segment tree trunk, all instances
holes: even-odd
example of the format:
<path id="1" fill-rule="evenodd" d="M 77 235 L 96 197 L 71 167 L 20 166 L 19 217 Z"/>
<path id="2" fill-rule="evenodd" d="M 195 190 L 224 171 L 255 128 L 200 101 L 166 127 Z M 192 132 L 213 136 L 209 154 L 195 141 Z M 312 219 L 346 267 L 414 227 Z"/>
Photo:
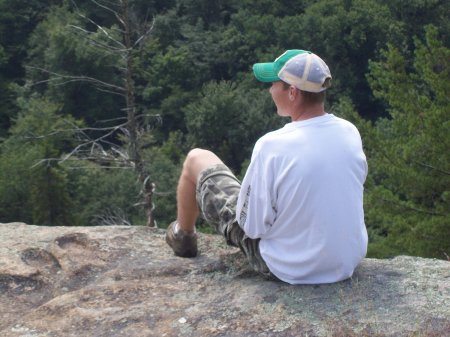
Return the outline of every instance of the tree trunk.
<path id="1" fill-rule="evenodd" d="M 128 122 L 127 125 L 127 130 L 129 134 L 129 157 L 134 166 L 134 169 L 142 186 L 142 190 L 144 201 L 144 210 L 146 217 L 146 225 L 153 227 L 155 226 L 153 215 L 153 188 L 154 184 L 150 181 L 149 175 L 145 168 L 143 161 L 140 154 L 139 132 L 140 128 L 140 124 L 136 115 L 135 98 L 135 90 L 133 78 L 133 50 L 131 24 L 128 9 L 129 11 L 129 6 L 128 1 L 124 1 L 123 6 L 124 37 L 126 49 L 125 87 L 126 89 L 126 105 Z"/>

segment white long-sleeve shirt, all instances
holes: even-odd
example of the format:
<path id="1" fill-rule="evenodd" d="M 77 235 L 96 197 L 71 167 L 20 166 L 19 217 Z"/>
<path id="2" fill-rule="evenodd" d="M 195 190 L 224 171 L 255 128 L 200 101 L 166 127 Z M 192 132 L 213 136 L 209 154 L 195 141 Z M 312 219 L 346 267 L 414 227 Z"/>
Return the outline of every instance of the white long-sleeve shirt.
<path id="1" fill-rule="evenodd" d="M 237 222 L 250 238 L 260 238 L 260 252 L 271 272 L 283 281 L 293 284 L 331 283 L 345 279 L 351 276 L 355 268 L 365 255 L 367 248 L 367 232 L 364 222 L 363 199 L 363 186 L 367 173 L 367 164 L 359 133 L 355 126 L 349 122 L 330 114 L 325 115 L 302 121 L 292 122 L 280 129 L 269 133 L 258 140 L 254 148 L 250 165 L 243 180 L 237 206 Z"/>

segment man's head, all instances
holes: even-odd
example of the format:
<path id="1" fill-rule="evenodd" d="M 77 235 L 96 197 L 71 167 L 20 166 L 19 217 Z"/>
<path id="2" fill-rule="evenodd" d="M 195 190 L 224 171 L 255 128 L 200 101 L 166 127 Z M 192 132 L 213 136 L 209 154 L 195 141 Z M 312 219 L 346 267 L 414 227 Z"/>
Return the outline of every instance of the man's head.
<path id="1" fill-rule="evenodd" d="M 322 59 L 316 55 L 308 51 L 300 50 L 288 50 L 272 62 L 264 63 L 258 63 L 253 66 L 253 71 L 255 76 L 259 81 L 266 82 L 273 82 L 270 91 L 280 116 L 289 116 L 294 120 L 303 116 L 302 118 L 307 118 L 324 113 L 323 109 L 325 97 L 325 91 L 331 84 L 331 75 L 328 67 Z"/>
<path id="2" fill-rule="evenodd" d="M 272 62 L 264 63 L 257 63 L 253 65 L 253 71 L 255 76 L 259 81 L 268 82 L 282 81 L 291 85 L 302 91 L 317 93 L 325 90 L 331 86 L 331 74 L 328 67 L 320 57 L 308 51 L 302 50 L 288 50 Z"/>

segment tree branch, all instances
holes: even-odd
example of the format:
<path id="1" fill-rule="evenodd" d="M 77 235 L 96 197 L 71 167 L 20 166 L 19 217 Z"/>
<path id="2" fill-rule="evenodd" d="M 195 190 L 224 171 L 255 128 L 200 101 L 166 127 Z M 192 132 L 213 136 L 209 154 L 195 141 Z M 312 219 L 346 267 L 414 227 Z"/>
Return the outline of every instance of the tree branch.
<path id="1" fill-rule="evenodd" d="M 114 39 L 115 42 L 121 46 L 121 48 L 111 46 L 107 44 L 103 43 L 89 37 L 89 35 L 93 35 L 95 33 L 90 31 L 89 31 L 81 27 L 73 25 L 69 25 L 69 27 L 76 29 L 83 33 L 87 36 L 86 38 L 91 44 L 95 46 L 111 52 L 112 53 L 118 52 L 122 52 L 127 50 L 123 44 L 121 42 Z"/>
<path id="2" fill-rule="evenodd" d="M 420 166 L 434 170 L 442 174 L 446 175 L 450 175 L 450 172 L 433 166 L 429 164 L 424 163 L 415 161 L 411 161 L 415 164 L 419 166 Z"/>
<path id="3" fill-rule="evenodd" d="M 397 201 L 385 199 L 386 198 L 380 198 L 381 200 L 382 201 L 386 203 L 393 204 L 396 206 L 412 211 L 414 211 L 420 213 L 427 214 L 433 216 L 444 216 L 444 214 L 438 213 L 420 209 L 410 206 L 409 206 Z"/>
<path id="4" fill-rule="evenodd" d="M 51 79 L 52 81 L 58 79 L 68 79 L 64 82 L 62 84 L 73 82 L 85 82 L 92 83 L 99 86 L 114 89 L 119 92 L 126 93 L 126 88 L 122 87 L 106 82 L 87 76 L 82 76 L 84 75 L 79 76 L 65 75 L 59 73 L 53 72 L 49 70 L 38 67 L 32 66 L 25 66 L 28 68 L 38 70 L 51 75 L 56 76 L 56 79 Z M 46 80 L 44 81 L 36 82 L 36 84 L 42 83 L 51 80 Z"/>
<path id="5" fill-rule="evenodd" d="M 118 44 L 123 48 L 125 47 L 121 42 L 111 37 L 105 29 L 94 21 L 82 14 L 75 2 L 76 1 L 72 0 L 72 2 L 74 5 L 77 11 L 77 15 L 78 15 L 89 22 L 96 26 L 100 31 L 102 31 L 105 36 L 113 42 Z M 90 0 L 98 6 L 104 9 L 113 13 L 119 21 L 123 24 L 123 20 L 119 18 L 117 12 L 116 12 L 110 8 L 102 5 L 95 1 L 96 0 Z"/>
<path id="6" fill-rule="evenodd" d="M 127 219 L 125 212 L 124 213 L 122 209 L 107 209 L 103 211 L 103 214 L 95 215 L 94 218 L 96 225 L 105 226 L 109 226 L 122 225 L 131 226 L 131 222 Z"/>

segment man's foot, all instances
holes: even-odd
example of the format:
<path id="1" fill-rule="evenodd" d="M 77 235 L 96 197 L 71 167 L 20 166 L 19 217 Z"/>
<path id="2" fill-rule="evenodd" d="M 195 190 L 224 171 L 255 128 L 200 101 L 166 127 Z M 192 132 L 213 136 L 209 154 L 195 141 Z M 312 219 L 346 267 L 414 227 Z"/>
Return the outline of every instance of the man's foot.
<path id="1" fill-rule="evenodd" d="M 177 228 L 177 221 L 173 221 L 168 227 L 166 233 L 166 242 L 172 249 L 177 256 L 184 257 L 193 257 L 197 256 L 198 251 L 197 246 L 197 235 L 195 231 L 189 232 L 185 231 L 181 229 Z"/>

